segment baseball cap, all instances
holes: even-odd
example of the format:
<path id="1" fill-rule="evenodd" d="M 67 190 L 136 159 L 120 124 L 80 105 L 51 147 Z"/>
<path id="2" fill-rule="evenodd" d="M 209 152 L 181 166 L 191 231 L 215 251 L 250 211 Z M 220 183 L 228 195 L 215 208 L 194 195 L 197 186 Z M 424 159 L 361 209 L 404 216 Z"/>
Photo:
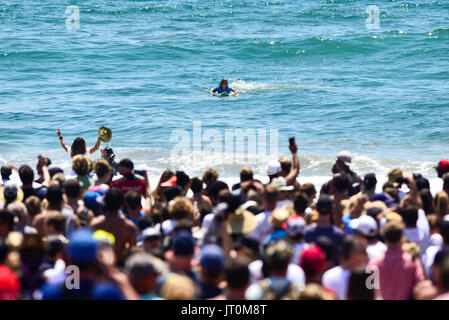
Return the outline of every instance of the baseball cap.
<path id="1" fill-rule="evenodd" d="M 280 191 L 292 191 L 294 188 L 295 187 L 291 185 L 287 185 L 287 182 L 285 178 L 283 177 L 276 177 L 278 178 L 274 178 L 271 182 L 272 184 L 277 185 Z"/>
<path id="2" fill-rule="evenodd" d="M 288 236 L 293 237 L 294 237 L 300 234 L 304 235 L 305 233 L 305 222 L 303 218 L 299 218 L 293 219 L 291 218 L 287 220 L 287 224 L 286 231 Z"/>
<path id="3" fill-rule="evenodd" d="M 326 256 L 323 250 L 317 245 L 311 244 L 302 250 L 299 263 L 301 268 L 307 273 L 318 274 L 322 272 L 324 268 L 326 260 Z"/>
<path id="4" fill-rule="evenodd" d="M 181 230 L 181 231 L 177 233 L 174 239 L 173 243 L 173 247 L 175 255 L 180 256 L 188 256 L 193 254 L 194 252 L 194 246 L 195 248 L 194 240 L 190 232 L 186 230 Z"/>
<path id="5" fill-rule="evenodd" d="M 225 256 L 222 248 L 216 245 L 210 244 L 212 245 L 207 245 L 202 248 L 200 255 L 200 265 L 204 268 L 211 272 L 216 273 L 221 272 L 224 268 Z"/>
<path id="6" fill-rule="evenodd" d="M 156 237 L 160 237 L 161 235 L 161 233 L 157 228 L 153 227 L 149 227 L 145 229 L 144 229 L 142 233 L 142 239 L 144 239 L 144 240 L 148 238 Z"/>
<path id="7" fill-rule="evenodd" d="M 92 209 L 96 208 L 97 206 L 102 204 L 103 203 L 102 198 L 102 194 L 98 192 L 94 191 L 88 191 L 84 196 L 83 201 L 84 199 L 84 204 L 85 204 L 87 208 Z"/>
<path id="8" fill-rule="evenodd" d="M 434 168 L 441 172 L 444 173 L 449 172 L 449 160 L 445 160 L 443 159 L 439 161 L 437 166 Z"/>
<path id="9" fill-rule="evenodd" d="M 266 172 L 268 176 L 273 175 L 279 174 L 281 170 L 281 166 L 278 160 L 273 160 L 269 162 L 267 166 L 267 170 Z"/>
<path id="10" fill-rule="evenodd" d="M 352 158 L 351 154 L 347 151 L 342 151 L 337 154 L 337 160 L 342 161 L 345 165 L 349 167 L 352 162 Z"/>
<path id="11" fill-rule="evenodd" d="M 351 220 L 349 224 L 350 228 L 351 228 L 358 231 L 363 234 L 363 235 L 368 237 L 372 237 L 377 235 L 377 223 L 374 218 L 368 215 L 363 215 L 358 218 L 354 219 Z"/>
<path id="12" fill-rule="evenodd" d="M 70 238 L 69 248 L 68 246 L 69 255 L 74 262 L 79 262 L 84 263 L 93 262 L 96 258 L 96 253 L 98 245 L 97 241 L 94 239 L 93 232 L 90 230 L 84 228 L 73 232 Z"/>
<path id="13" fill-rule="evenodd" d="M 18 187 L 16 183 L 10 180 L 6 182 L 3 188 L 3 192 L 1 194 L 0 199 L 1 201 L 5 201 L 5 199 L 14 199 L 18 201 L 22 201 L 24 195 L 22 189 Z"/>

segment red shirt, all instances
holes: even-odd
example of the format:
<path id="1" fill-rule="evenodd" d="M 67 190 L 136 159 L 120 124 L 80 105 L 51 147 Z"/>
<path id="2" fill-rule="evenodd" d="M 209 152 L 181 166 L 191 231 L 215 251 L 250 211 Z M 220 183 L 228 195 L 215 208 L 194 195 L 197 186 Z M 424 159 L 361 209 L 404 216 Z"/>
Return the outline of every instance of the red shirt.
<path id="1" fill-rule="evenodd" d="M 112 183 L 112 187 L 118 188 L 125 195 L 128 191 L 133 190 L 140 192 L 143 195 L 145 195 L 146 187 L 146 181 L 142 179 L 140 179 L 133 174 L 129 174 L 113 182 Z"/>
<path id="2" fill-rule="evenodd" d="M 0 265 L 0 300 L 15 300 L 19 299 L 19 296 L 21 288 L 20 281 L 12 270 L 4 265 Z"/>
<path id="3" fill-rule="evenodd" d="M 412 296 L 414 286 L 420 281 L 425 279 L 424 273 L 421 264 L 418 259 L 413 260 L 411 255 L 405 252 L 401 249 L 393 248 L 395 249 L 389 248 L 386 252 L 370 261 L 369 265 L 373 265 L 379 267 L 380 283 L 380 291 L 381 295 L 384 300 L 409 300 Z"/>

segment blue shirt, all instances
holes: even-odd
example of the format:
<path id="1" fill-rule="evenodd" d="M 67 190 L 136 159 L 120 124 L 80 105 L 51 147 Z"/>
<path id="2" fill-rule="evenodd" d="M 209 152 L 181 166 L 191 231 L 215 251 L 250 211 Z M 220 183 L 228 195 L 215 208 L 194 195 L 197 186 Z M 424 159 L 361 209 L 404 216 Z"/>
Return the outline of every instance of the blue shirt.
<path id="1" fill-rule="evenodd" d="M 232 89 L 233 88 L 227 87 L 227 88 L 223 90 L 221 86 L 217 87 L 214 90 L 214 92 L 217 92 L 221 94 L 221 93 L 225 92 L 230 93 Z"/>

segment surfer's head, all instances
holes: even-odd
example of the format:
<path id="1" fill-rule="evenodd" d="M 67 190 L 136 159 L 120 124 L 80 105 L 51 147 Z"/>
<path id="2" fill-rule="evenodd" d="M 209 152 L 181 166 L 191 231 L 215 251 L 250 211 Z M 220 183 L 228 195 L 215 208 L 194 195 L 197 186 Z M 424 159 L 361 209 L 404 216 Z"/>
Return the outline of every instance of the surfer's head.
<path id="1" fill-rule="evenodd" d="M 86 143 L 84 139 L 80 137 L 77 137 L 73 142 L 71 146 L 71 157 L 72 157 L 79 154 L 84 155 L 85 155 L 86 151 Z"/>
<path id="2" fill-rule="evenodd" d="M 226 79 L 222 79 L 220 82 L 220 86 L 222 89 L 226 89 L 228 86 L 228 80 Z"/>

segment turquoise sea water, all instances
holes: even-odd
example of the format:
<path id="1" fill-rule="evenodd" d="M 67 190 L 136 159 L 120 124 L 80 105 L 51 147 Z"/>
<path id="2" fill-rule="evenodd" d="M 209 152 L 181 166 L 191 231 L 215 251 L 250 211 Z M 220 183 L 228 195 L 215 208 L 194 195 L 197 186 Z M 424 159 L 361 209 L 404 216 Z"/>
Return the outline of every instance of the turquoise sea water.
<path id="1" fill-rule="evenodd" d="M 247 1 L 106 1 L 8 0 L 0 3 L 0 155 L 10 161 L 34 163 L 37 153 L 48 154 L 56 164 L 67 168 L 70 164 L 54 132 L 60 127 L 68 144 L 78 135 L 83 136 L 90 146 L 94 144 L 98 126 L 105 125 L 113 130 L 112 145 L 118 157 L 130 156 L 139 164 L 144 164 L 157 176 L 166 166 L 181 168 L 187 165 L 178 159 L 170 159 L 170 151 L 176 144 L 169 138 L 175 128 L 191 131 L 193 121 L 201 121 L 203 130 L 212 129 L 264 128 L 278 130 L 280 154 L 288 154 L 287 137 L 296 136 L 300 149 L 304 177 L 311 179 L 330 174 L 330 166 L 337 152 L 346 148 L 355 155 L 355 167 L 361 173 L 375 171 L 384 174 L 395 164 L 409 171 L 421 171 L 434 178 L 433 166 L 440 158 L 449 157 L 449 0 L 380 1 L 357 0 Z M 210 158 L 195 167 L 182 168 L 194 175 L 209 166 L 217 166 L 224 176 L 236 174 L 242 163 Z M 218 98 L 208 93 L 225 76 L 240 93 L 238 97 Z M 78 6 L 80 14 L 79 30 L 69 30 L 66 25 L 66 8 L 71 5 Z M 379 29 L 368 29 L 365 23 L 368 5 L 376 5 L 380 10 Z M 255 165 L 257 173 L 263 174 L 265 161 Z"/>

